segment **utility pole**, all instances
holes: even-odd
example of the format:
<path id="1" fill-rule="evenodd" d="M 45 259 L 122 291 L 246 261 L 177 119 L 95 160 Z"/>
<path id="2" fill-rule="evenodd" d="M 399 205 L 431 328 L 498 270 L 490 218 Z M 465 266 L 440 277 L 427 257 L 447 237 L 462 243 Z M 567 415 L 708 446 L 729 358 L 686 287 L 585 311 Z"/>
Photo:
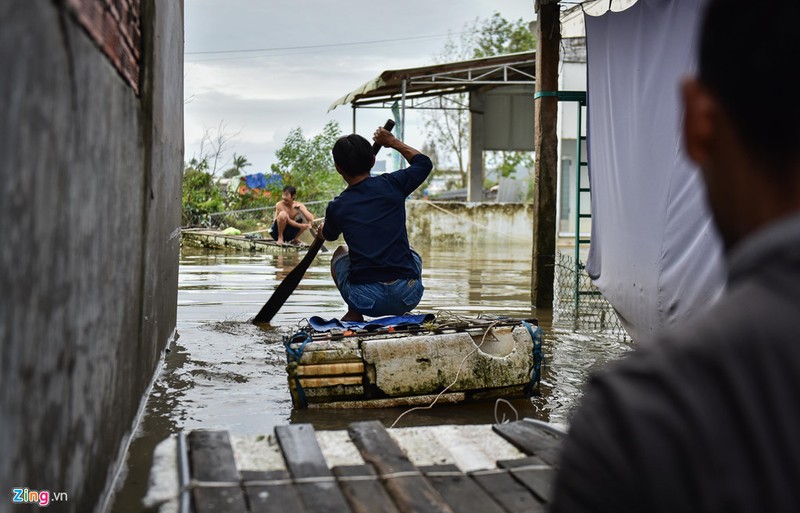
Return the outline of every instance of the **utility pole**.
<path id="1" fill-rule="evenodd" d="M 536 10 L 538 14 L 536 66 L 536 91 L 535 108 L 535 136 L 534 146 L 536 155 L 535 168 L 531 296 L 532 305 L 538 309 L 552 309 L 553 299 L 554 271 L 556 248 L 556 197 L 558 160 L 557 137 L 558 78 L 559 50 L 561 38 L 559 17 L 560 11 L 559 0 L 536 0 Z"/>

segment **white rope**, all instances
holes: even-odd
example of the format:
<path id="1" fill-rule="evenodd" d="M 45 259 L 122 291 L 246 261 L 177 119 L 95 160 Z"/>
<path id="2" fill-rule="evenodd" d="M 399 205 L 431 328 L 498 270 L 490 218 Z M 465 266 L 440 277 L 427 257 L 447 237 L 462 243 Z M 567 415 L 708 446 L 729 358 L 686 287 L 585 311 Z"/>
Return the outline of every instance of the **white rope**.
<path id="1" fill-rule="evenodd" d="M 519 415 L 515 407 L 507 400 L 502 398 L 498 398 L 495 402 L 494 411 L 495 424 L 503 424 L 509 422 L 505 417 L 505 414 L 503 414 L 503 418 L 499 420 L 498 417 L 498 407 L 501 402 L 507 404 L 511 409 L 514 413 L 516 418 L 515 419 L 517 422 L 519 419 Z"/>
<path id="2" fill-rule="evenodd" d="M 207 481 L 193 480 L 182 488 L 187 491 L 196 488 L 230 488 L 264 486 L 273 486 L 297 484 L 343 482 L 356 481 L 368 481 L 385 480 L 410 477 L 459 477 L 466 475 L 460 471 L 434 471 L 423 473 L 418 470 L 411 470 L 384 474 L 379 476 L 375 475 L 333 476 L 316 476 L 301 478 L 291 478 L 267 480 L 244 480 L 240 482 L 232 481 Z M 552 470 L 551 466 L 544 464 L 533 464 L 507 468 L 482 469 L 470 472 L 471 475 L 492 475 L 512 473 L 535 470 Z"/>

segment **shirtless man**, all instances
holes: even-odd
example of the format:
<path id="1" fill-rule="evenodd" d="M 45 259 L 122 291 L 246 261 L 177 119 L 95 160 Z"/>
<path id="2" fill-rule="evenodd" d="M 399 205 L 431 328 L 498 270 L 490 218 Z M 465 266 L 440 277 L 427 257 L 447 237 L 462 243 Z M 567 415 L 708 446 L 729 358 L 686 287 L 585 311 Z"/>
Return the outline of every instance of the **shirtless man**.
<path id="1" fill-rule="evenodd" d="M 300 245 L 299 237 L 305 230 L 310 228 L 315 218 L 302 203 L 295 201 L 296 193 L 296 187 L 288 185 L 283 188 L 282 195 L 282 200 L 276 204 L 274 221 L 270 229 L 270 233 L 272 237 L 279 245 L 283 245 L 285 240 L 289 240 L 292 245 Z"/>

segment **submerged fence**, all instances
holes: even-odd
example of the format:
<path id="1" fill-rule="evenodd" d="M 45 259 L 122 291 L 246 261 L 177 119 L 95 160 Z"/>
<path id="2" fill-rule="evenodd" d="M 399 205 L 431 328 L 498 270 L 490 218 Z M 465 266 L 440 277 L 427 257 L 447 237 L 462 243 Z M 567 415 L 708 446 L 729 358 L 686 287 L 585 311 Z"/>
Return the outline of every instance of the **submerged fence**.
<path id="1" fill-rule="evenodd" d="M 572 324 L 575 330 L 593 331 L 615 336 L 624 340 L 630 339 L 610 303 L 603 297 L 586 272 L 583 265 L 576 266 L 574 258 L 568 255 L 559 253 L 556 257 L 553 312 L 554 321 L 564 324 Z"/>
<path id="2" fill-rule="evenodd" d="M 241 230 L 250 230 L 263 225 L 270 226 L 275 208 L 274 206 L 210 213 L 204 221 L 204 227 L 224 229 L 230 227 L 237 228 Z"/>

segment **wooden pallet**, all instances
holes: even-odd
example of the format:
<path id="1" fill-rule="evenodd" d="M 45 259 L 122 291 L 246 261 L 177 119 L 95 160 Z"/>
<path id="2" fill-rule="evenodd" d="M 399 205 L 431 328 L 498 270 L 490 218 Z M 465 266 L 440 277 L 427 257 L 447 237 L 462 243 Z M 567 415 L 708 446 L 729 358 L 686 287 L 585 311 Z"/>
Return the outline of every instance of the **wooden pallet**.
<path id="1" fill-rule="evenodd" d="M 318 440 L 318 434 L 310 424 L 279 426 L 274 430 L 282 461 L 281 468 L 238 470 L 229 434 L 224 431 L 192 431 L 177 446 L 184 474 L 181 479 L 180 500 L 184 511 L 246 513 L 286 512 L 423 513 L 463 513 L 479 511 L 485 513 L 530 512 L 545 511 L 552 496 L 552 488 L 563 433 L 545 423 L 526 419 L 510 423 L 493 425 L 486 436 L 502 438 L 492 442 L 512 444 L 519 457 L 498 460 L 491 468 L 463 470 L 453 463 L 418 465 L 408 456 L 414 451 L 404 449 L 393 435 L 378 421 L 356 422 L 348 427 L 347 436 L 363 459 L 363 464 L 328 465 Z"/>

